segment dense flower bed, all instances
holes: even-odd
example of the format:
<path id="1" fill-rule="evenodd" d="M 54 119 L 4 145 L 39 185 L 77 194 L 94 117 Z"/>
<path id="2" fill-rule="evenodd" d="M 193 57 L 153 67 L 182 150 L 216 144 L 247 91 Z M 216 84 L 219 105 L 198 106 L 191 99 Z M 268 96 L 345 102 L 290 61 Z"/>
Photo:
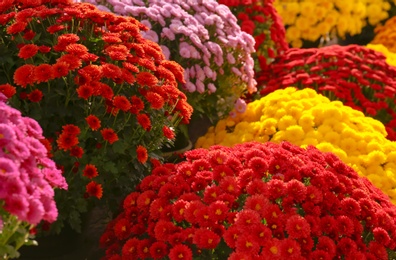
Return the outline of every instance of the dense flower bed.
<path id="1" fill-rule="evenodd" d="M 335 45 L 320 48 L 300 49 L 293 48 L 288 50 L 283 54 L 277 57 L 275 61 L 269 66 L 267 74 L 263 74 L 266 78 L 263 82 L 267 82 L 266 86 L 259 90 L 262 97 L 276 89 L 292 86 L 303 88 L 309 87 L 314 89 L 332 100 L 340 100 L 346 105 L 361 111 L 366 115 L 379 120 L 385 125 L 390 140 L 396 140 L 396 103 L 393 101 L 396 94 L 396 67 L 389 65 L 386 61 L 386 57 L 381 53 L 365 47 L 356 45 L 342 46 Z"/>
<path id="2" fill-rule="evenodd" d="M 369 117 L 365 117 L 363 113 L 344 105 L 338 101 L 331 102 L 328 98 L 318 94 L 312 89 L 298 90 L 294 88 L 287 88 L 282 90 L 278 90 L 260 99 L 248 104 L 246 112 L 235 119 L 230 118 L 219 121 L 217 125 L 209 129 L 207 134 L 197 140 L 196 147 L 206 148 L 217 144 L 229 146 L 251 141 L 265 142 L 269 141 L 278 143 L 282 141 L 288 141 L 296 145 L 304 147 L 308 145 L 314 145 L 320 150 L 326 152 L 332 152 L 363 176 L 367 176 L 369 180 L 391 198 L 392 202 L 396 204 L 396 143 L 386 139 L 386 132 L 384 127 L 380 122 Z"/>
<path id="3" fill-rule="evenodd" d="M 160 155 L 160 147 L 174 139 L 174 129 L 179 122 L 188 123 L 193 110 L 186 100 L 186 96 L 177 88 L 178 82 L 184 82 L 183 69 L 177 62 L 166 60 L 159 45 L 142 37 L 139 31 L 149 29 L 132 17 L 122 17 L 98 10 L 95 6 L 88 4 L 76 4 L 66 0 L 52 1 L 21 1 L 3 1 L 0 6 L 0 22 L 1 58 L 5 65 L 0 68 L 0 90 L 9 97 L 10 105 L 37 120 L 43 129 L 47 145 L 54 159 L 66 178 L 69 185 L 69 192 L 57 192 L 56 199 L 60 207 L 60 216 L 53 230 L 59 231 L 63 226 L 62 220 L 66 220 L 74 229 L 79 230 L 81 222 L 80 213 L 85 212 L 96 203 L 103 205 L 128 193 L 133 186 L 151 167 L 151 159 L 157 160 Z"/>
<path id="4" fill-rule="evenodd" d="M 396 208 L 382 192 L 376 188 L 366 179 L 359 176 L 331 153 L 323 153 L 311 146 L 305 150 L 285 142 L 280 144 L 251 142 L 237 145 L 232 148 L 221 146 L 213 146 L 209 149 L 196 149 L 186 153 L 186 161 L 176 164 L 166 164 L 156 167 L 149 176 L 142 180 L 137 189 L 125 198 L 121 214 L 109 224 L 101 239 L 101 244 L 106 250 L 106 259 L 191 259 L 332 259 L 336 258 L 357 259 L 390 259 L 395 255 L 396 239 Z"/>
<path id="5" fill-rule="evenodd" d="M 347 35 L 356 35 L 360 34 L 365 26 L 375 26 L 389 17 L 389 11 L 392 5 L 388 0 L 365 1 L 365 0 L 352 1 L 324 0 L 313 1 L 305 0 L 275 0 L 274 5 L 282 18 L 286 29 L 286 40 L 294 47 L 301 47 L 304 41 L 315 42 L 321 38 L 325 41 L 338 37 L 343 38 Z"/>
<path id="6" fill-rule="evenodd" d="M 17 250 L 25 244 L 33 243 L 29 233 L 40 221 L 54 222 L 58 216 L 58 211 L 54 199 L 54 189 L 58 188 L 67 190 L 68 186 L 60 171 L 56 167 L 55 162 L 48 157 L 48 151 L 42 142 L 44 138 L 42 134 L 42 130 L 36 121 L 28 117 L 23 117 L 19 111 L 10 107 L 6 103 L 6 97 L 0 93 L 0 198 L 0 256 L 5 259 L 18 256 Z"/>
<path id="7" fill-rule="evenodd" d="M 241 102 L 235 103 L 245 91 L 251 93 L 256 92 L 256 82 L 254 76 L 254 61 L 250 54 L 254 52 L 254 40 L 252 36 L 242 31 L 237 22 L 237 18 L 233 15 L 228 7 L 220 4 L 214 0 L 197 1 L 163 0 L 151 0 L 147 1 L 135 0 L 131 1 L 97 0 L 80 0 L 87 2 L 99 4 L 110 9 L 113 13 L 134 17 L 150 28 L 150 30 L 142 33 L 143 37 L 158 43 L 166 54 L 166 58 L 177 61 L 185 70 L 185 82 L 179 85 L 181 90 L 185 93 L 196 114 L 208 116 L 213 122 L 226 116 L 235 108 L 239 109 Z"/>

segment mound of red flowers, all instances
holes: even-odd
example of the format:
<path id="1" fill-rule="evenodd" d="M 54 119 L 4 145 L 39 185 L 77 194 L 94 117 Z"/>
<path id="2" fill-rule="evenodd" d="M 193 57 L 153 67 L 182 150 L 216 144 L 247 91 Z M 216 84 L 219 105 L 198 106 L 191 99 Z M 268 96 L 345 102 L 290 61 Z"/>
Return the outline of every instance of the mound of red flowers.
<path id="1" fill-rule="evenodd" d="M 157 166 L 150 175 L 143 179 L 135 191 L 128 195 L 123 202 L 122 211 L 107 227 L 100 241 L 102 247 L 106 249 L 106 259 L 192 259 L 196 256 L 200 259 L 387 259 L 395 255 L 396 241 L 396 208 L 383 193 L 372 185 L 367 179 L 360 177 L 332 153 L 323 153 L 311 146 L 305 150 L 286 142 L 280 144 L 251 142 L 237 145 L 232 148 L 220 146 L 212 146 L 209 150 L 203 149 L 191 150 L 185 154 L 186 160 L 177 164 L 165 164 Z"/>
<path id="2" fill-rule="evenodd" d="M 309 87 L 326 96 L 332 100 L 340 100 L 346 105 L 358 110 L 382 122 L 386 127 L 388 134 L 388 139 L 396 141 L 396 103 L 393 101 L 396 94 L 396 68 L 386 63 L 386 57 L 381 53 L 367 48 L 363 46 L 353 45 L 343 46 L 333 45 L 321 48 L 302 49 L 292 48 L 287 50 L 282 54 L 276 57 L 275 61 L 268 66 L 267 73 L 261 74 L 262 78 L 257 81 L 266 82 L 264 88 L 258 90 L 262 96 L 272 92 L 277 89 L 292 86 L 300 88 Z"/>

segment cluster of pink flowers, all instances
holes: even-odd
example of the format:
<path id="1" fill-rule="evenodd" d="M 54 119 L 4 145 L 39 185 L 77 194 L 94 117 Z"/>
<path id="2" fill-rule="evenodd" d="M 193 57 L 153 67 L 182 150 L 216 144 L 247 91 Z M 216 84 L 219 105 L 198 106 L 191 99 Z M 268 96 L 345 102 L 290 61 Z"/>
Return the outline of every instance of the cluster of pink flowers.
<path id="1" fill-rule="evenodd" d="M 276 58 L 274 62 L 267 68 L 267 73 L 263 73 L 259 81 L 267 83 L 259 91 L 262 96 L 270 93 L 277 89 L 293 86 L 300 88 L 310 87 L 332 100 L 340 100 L 346 105 L 363 112 L 366 115 L 374 118 L 382 122 L 385 126 L 390 140 L 396 140 L 396 103 L 393 101 L 396 94 L 396 68 L 390 65 L 386 61 L 386 57 L 381 53 L 363 46 L 353 45 L 346 46 L 333 45 L 320 48 L 303 49 L 293 48 L 287 50 Z"/>
<path id="2" fill-rule="evenodd" d="M 68 185 L 53 161 L 49 159 L 46 147 L 41 142 L 44 138 L 42 134 L 42 129 L 36 121 L 28 117 L 22 117 L 19 111 L 8 106 L 5 102 L 5 96 L 1 94 L 0 109 L 0 187 L 0 200 L 1 204 L 6 211 L 11 214 L 17 216 L 20 221 L 24 221 L 36 225 L 42 220 L 52 222 L 56 220 L 58 213 L 54 198 L 54 188 L 68 189 Z"/>
<path id="3" fill-rule="evenodd" d="M 250 54 L 254 52 L 255 41 L 253 37 L 241 30 L 235 17 L 227 6 L 219 4 L 216 0 L 199 1 L 163 0 L 157 0 L 143 1 L 139 0 L 127 1 L 106 0 L 102 9 L 109 7 L 114 13 L 132 16 L 151 29 L 142 33 L 143 37 L 159 43 L 167 59 L 175 60 L 185 68 L 185 83 L 181 85 L 181 89 L 187 94 L 189 102 L 197 113 L 205 113 L 214 119 L 226 116 L 234 107 L 235 102 L 246 90 L 250 93 L 256 92 L 256 82 L 254 78 L 254 61 Z M 97 4 L 104 1 L 86 0 L 84 1 Z"/>
<path id="4" fill-rule="evenodd" d="M 123 210 L 108 226 L 101 238 L 101 246 L 106 249 L 106 259 L 162 259 L 167 256 L 170 260 L 181 259 L 247 259 L 333 259 L 338 256 L 342 259 L 387 259 L 395 254 L 396 242 L 396 208 L 383 193 L 341 161 L 333 153 L 323 153 L 311 145 L 305 150 L 286 142 L 280 144 L 251 142 L 237 145 L 232 148 L 220 146 L 213 146 L 209 149 L 196 149 L 185 153 L 186 160 L 177 164 L 165 164 L 157 166 L 138 186 L 136 191 L 129 194 L 123 202 Z"/>

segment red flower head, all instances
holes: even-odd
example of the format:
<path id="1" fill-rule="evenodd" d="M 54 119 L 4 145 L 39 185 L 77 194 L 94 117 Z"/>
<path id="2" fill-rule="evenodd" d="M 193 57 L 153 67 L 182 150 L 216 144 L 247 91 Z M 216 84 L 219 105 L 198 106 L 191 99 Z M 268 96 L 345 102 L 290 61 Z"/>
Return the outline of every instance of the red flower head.
<path id="1" fill-rule="evenodd" d="M 117 135 L 114 131 L 113 129 L 109 128 L 105 128 L 100 131 L 104 140 L 108 141 L 111 145 L 112 144 L 120 139 L 118 137 Z"/>
<path id="2" fill-rule="evenodd" d="M 143 164 L 148 160 L 148 156 L 147 149 L 144 147 L 140 145 L 139 145 L 136 150 L 137 156 L 138 161 Z"/>
<path id="3" fill-rule="evenodd" d="M 90 179 L 91 179 L 98 176 L 99 175 L 96 166 L 91 164 L 87 164 L 84 169 L 83 172 L 83 176 L 88 177 Z"/>
<path id="4" fill-rule="evenodd" d="M 18 57 L 25 59 L 25 60 L 31 58 L 36 55 L 39 49 L 39 47 L 37 45 L 33 44 L 26 44 L 21 48 L 19 52 Z"/>
<path id="5" fill-rule="evenodd" d="M 7 83 L 8 84 L 4 84 L 0 85 L 0 92 L 2 93 L 8 98 L 12 97 L 16 92 L 16 88 L 11 85 Z"/>
<path id="6" fill-rule="evenodd" d="M 89 126 L 92 130 L 98 130 L 101 126 L 101 122 L 99 118 L 97 116 L 93 115 L 89 115 L 89 116 L 85 118 L 86 121 Z"/>
<path id="7" fill-rule="evenodd" d="M 97 183 L 93 181 L 92 181 L 86 185 L 86 191 L 90 197 L 91 196 L 95 197 L 101 200 L 103 193 L 102 185 Z"/>

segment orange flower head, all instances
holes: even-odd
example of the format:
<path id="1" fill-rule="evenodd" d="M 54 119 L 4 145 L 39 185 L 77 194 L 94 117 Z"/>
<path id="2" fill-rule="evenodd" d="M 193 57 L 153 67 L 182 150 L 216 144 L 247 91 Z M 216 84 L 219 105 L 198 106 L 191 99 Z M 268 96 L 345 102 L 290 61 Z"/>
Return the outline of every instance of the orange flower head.
<path id="1" fill-rule="evenodd" d="M 74 135 L 66 133 L 63 133 L 58 137 L 57 142 L 59 148 L 65 151 L 69 150 L 74 146 L 78 144 L 79 142 L 78 138 Z"/>
<path id="2" fill-rule="evenodd" d="M 124 96 L 117 95 L 119 96 L 115 96 L 113 100 L 113 105 L 117 108 L 125 112 L 129 110 L 132 106 L 128 99 Z"/>

